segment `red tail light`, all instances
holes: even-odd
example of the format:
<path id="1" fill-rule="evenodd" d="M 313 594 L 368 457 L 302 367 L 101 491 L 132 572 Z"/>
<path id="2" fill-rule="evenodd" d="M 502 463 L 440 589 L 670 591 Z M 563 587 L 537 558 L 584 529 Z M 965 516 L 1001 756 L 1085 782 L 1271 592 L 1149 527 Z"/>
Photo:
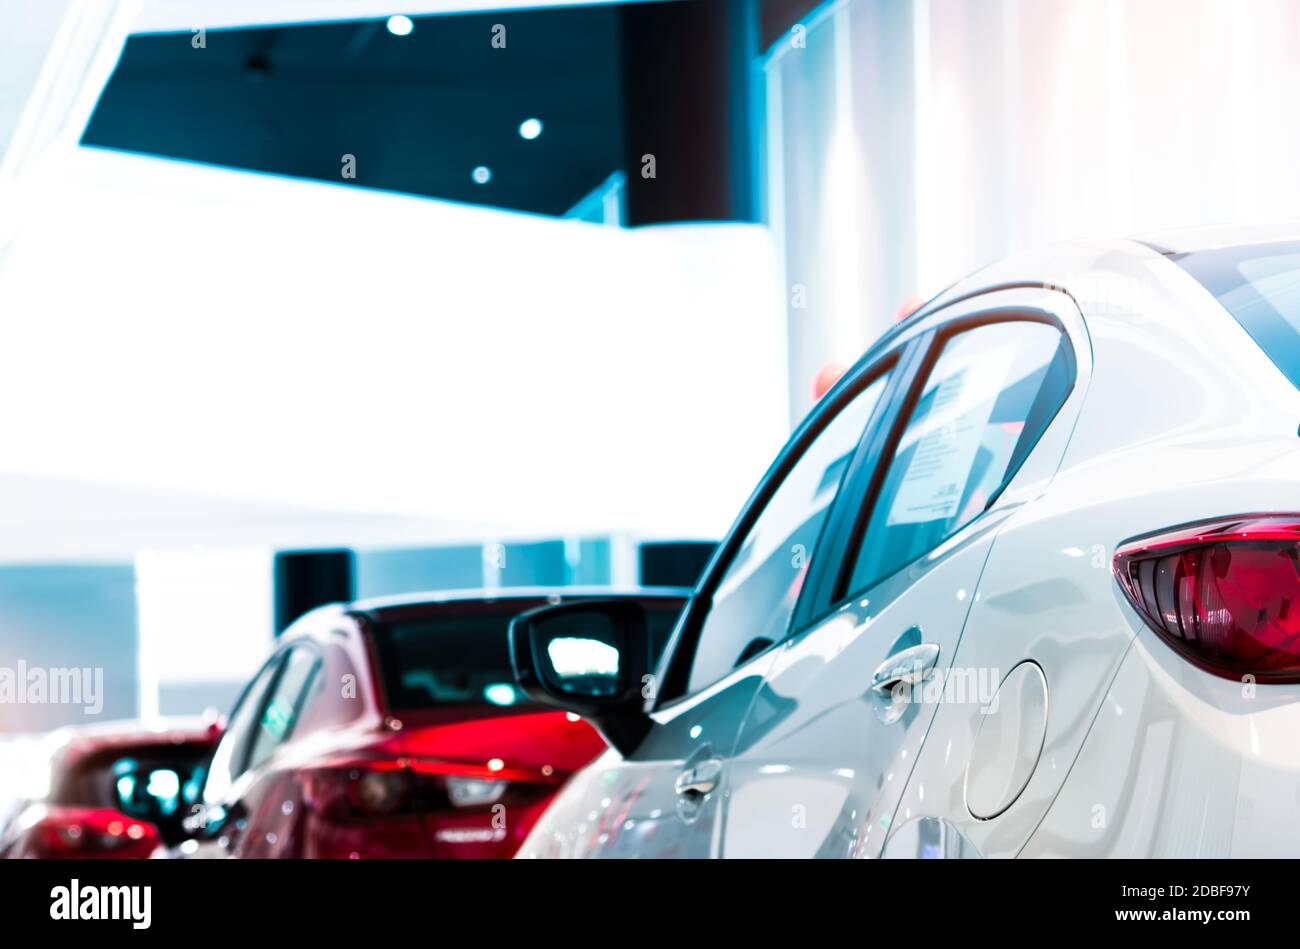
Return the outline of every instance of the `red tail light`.
<path id="1" fill-rule="evenodd" d="M 1300 682 L 1300 515 L 1251 515 L 1196 524 L 1126 544 L 1115 554 L 1113 568 L 1125 595 L 1151 628 L 1176 651 L 1205 670 L 1236 680 L 1250 674 L 1259 682 Z"/>
<path id="2" fill-rule="evenodd" d="M 305 773 L 305 795 L 307 803 L 318 813 L 346 820 L 414 814 L 416 802 L 411 774 L 401 759 L 357 759 L 331 762 L 328 766 L 311 769 Z"/>
<path id="3" fill-rule="evenodd" d="M 105 808 L 50 806 L 34 826 L 34 855 L 46 858 L 148 858 L 159 843 L 158 831 L 153 824 L 132 818 L 116 810 Z"/>
<path id="4" fill-rule="evenodd" d="M 303 772 L 304 855 L 315 857 L 462 857 L 511 855 L 563 778 L 538 770 L 510 767 L 495 759 L 483 765 L 410 758 L 347 755 L 329 759 Z"/>
<path id="5" fill-rule="evenodd" d="M 333 762 L 309 772 L 308 799 L 319 811 L 357 818 L 372 818 L 407 814 L 426 815 L 433 812 L 487 807 L 501 799 L 509 788 L 552 787 L 559 779 L 520 769 L 427 761 L 403 758 L 385 759 L 360 758 Z"/>
<path id="6" fill-rule="evenodd" d="M 365 816 L 377 816 L 398 813 L 410 804 L 411 795 L 409 774 L 401 767 L 377 768 L 371 767 L 349 769 L 346 778 L 346 793 L 349 804 L 356 813 Z"/>

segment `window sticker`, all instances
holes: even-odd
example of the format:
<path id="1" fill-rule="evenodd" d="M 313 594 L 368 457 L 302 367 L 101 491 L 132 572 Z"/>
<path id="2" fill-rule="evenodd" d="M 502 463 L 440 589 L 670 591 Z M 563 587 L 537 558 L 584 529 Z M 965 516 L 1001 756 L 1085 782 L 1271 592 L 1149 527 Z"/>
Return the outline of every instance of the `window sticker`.
<path id="1" fill-rule="evenodd" d="M 283 740 L 291 723 L 293 711 L 290 705 L 282 699 L 277 697 L 267 707 L 263 716 L 262 726 L 276 742 Z"/>
<path id="2" fill-rule="evenodd" d="M 940 381 L 934 388 L 927 416 L 907 432 L 899 451 L 900 455 L 914 442 L 915 448 L 888 514 L 887 525 L 908 524 L 950 519 L 956 515 L 960 501 L 999 394 L 1004 390 L 1019 347 L 1014 343 L 992 350 L 985 350 L 966 356 L 943 357 L 936 367 L 935 376 Z"/>

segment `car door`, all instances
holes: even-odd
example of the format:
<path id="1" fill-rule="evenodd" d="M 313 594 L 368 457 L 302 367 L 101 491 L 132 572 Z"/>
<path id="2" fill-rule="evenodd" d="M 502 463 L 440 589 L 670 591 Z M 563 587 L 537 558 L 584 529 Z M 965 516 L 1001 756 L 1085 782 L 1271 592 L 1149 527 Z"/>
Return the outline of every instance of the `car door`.
<path id="1" fill-rule="evenodd" d="M 646 683 L 650 723 L 647 735 L 625 756 L 612 748 L 574 779 L 528 841 L 525 856 L 580 856 L 702 857 L 719 853 L 719 807 L 726 781 L 726 766 L 744 717 L 785 637 L 832 503 L 867 433 L 875 429 L 891 401 L 896 361 L 892 358 L 844 380 L 800 428 L 758 488 L 709 565 L 676 628 L 657 672 Z"/>
<path id="2" fill-rule="evenodd" d="M 264 857 L 276 852 L 279 842 L 279 806 L 284 800 L 282 775 L 275 768 L 275 755 L 293 736 L 310 698 L 319 688 L 320 653 L 316 645 L 308 640 L 300 640 L 287 649 L 275 682 L 262 706 L 257 723 L 251 734 L 242 773 L 231 790 L 237 813 L 233 828 L 227 831 L 230 855 L 242 857 Z"/>
<path id="3" fill-rule="evenodd" d="M 321 660 L 315 645 L 302 640 L 283 649 L 263 668 L 232 716 L 231 727 L 214 753 L 213 763 L 203 795 L 207 825 L 204 836 L 215 843 L 218 852 L 212 856 L 246 856 L 258 854 L 268 842 L 251 832 L 275 783 L 267 765 L 275 752 L 289 739 L 303 710 L 305 699 L 316 682 Z"/>
<path id="4" fill-rule="evenodd" d="M 232 790 L 240 775 L 258 719 L 282 662 L 283 653 L 275 653 L 261 668 L 246 687 L 229 715 L 227 725 L 213 753 L 199 803 L 185 825 L 195 836 L 181 845 L 178 855 L 199 858 L 226 857 L 230 839 L 221 832 L 233 823 L 229 818 L 234 801 Z"/>
<path id="5" fill-rule="evenodd" d="M 1007 489 L 1017 480 L 1039 489 L 1055 466 L 1024 463 L 1046 432 L 1067 433 L 1073 419 L 1059 413 L 1078 378 L 1075 348 L 1065 324 L 1077 322 L 1077 310 L 1063 293 L 1016 290 L 966 300 L 934 316 L 918 345 L 924 348 L 892 429 L 840 496 L 812 591 L 796 613 L 795 632 L 771 661 L 740 735 L 731 764 L 723 849 L 728 856 L 801 857 L 877 856 L 896 817 L 895 810 L 939 699 L 957 690 L 962 701 L 988 703 L 999 682 L 995 669 L 955 669 L 951 663 L 995 536 L 1022 496 Z M 1059 463 L 1062 440 L 1048 448 Z"/>

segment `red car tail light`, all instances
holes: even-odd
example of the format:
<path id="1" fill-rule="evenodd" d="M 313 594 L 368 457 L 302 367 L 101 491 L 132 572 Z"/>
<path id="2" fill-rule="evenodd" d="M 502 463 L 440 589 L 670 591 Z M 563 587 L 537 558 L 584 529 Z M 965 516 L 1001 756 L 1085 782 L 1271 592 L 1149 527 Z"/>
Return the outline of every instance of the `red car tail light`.
<path id="1" fill-rule="evenodd" d="M 408 775 L 399 768 L 378 769 L 370 768 L 349 769 L 347 777 L 347 801 L 357 813 L 364 815 L 385 815 L 399 812 L 409 800 L 410 795 Z"/>
<path id="2" fill-rule="evenodd" d="M 159 843 L 159 835 L 155 826 L 112 809 L 62 806 L 50 806 L 34 827 L 34 855 L 49 858 L 148 858 Z"/>
<path id="3" fill-rule="evenodd" d="M 1260 682 L 1300 682 L 1300 515 L 1250 515 L 1195 524 L 1124 544 L 1116 553 L 1112 567 L 1126 597 L 1151 628 L 1177 652 L 1200 667 L 1221 676 L 1238 680 L 1249 674 Z"/>
<path id="4" fill-rule="evenodd" d="M 446 776 L 444 782 L 449 802 L 453 807 L 462 808 L 482 807 L 493 804 L 500 800 L 509 786 L 507 782 L 468 777 Z"/>
<path id="5" fill-rule="evenodd" d="M 354 820 L 411 814 L 415 809 L 412 776 L 401 759 L 357 759 L 333 762 L 323 767 L 309 769 L 305 774 L 305 795 L 307 803 L 317 812 L 337 818 Z"/>
<path id="6" fill-rule="evenodd" d="M 411 757 L 340 755 L 303 771 L 304 854 L 313 857 L 510 857 L 564 779 L 552 770 L 508 766 L 497 758 L 482 764 Z"/>
<path id="7" fill-rule="evenodd" d="M 549 787 L 558 781 L 515 769 L 493 769 L 462 763 L 434 762 L 402 758 L 386 759 L 378 758 L 331 762 L 328 766 L 312 770 L 309 797 L 320 810 L 362 819 L 408 814 L 426 814 L 451 808 L 466 809 L 489 806 L 499 801 L 510 787 L 529 786 Z"/>

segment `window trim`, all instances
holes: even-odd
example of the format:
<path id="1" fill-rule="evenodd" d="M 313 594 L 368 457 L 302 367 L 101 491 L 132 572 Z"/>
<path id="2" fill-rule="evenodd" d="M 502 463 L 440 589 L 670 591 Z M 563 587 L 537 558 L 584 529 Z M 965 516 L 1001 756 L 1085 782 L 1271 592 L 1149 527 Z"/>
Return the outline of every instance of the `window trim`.
<path id="1" fill-rule="evenodd" d="M 796 622 L 818 574 L 818 551 L 823 549 L 829 527 L 835 522 L 837 509 L 864 452 L 889 416 L 904 389 L 905 376 L 913 361 L 917 338 L 907 335 L 885 350 L 871 352 L 837 382 L 818 405 L 804 418 L 744 504 L 741 512 L 708 562 L 669 639 L 655 674 L 660 686 L 644 706 L 648 713 L 671 709 L 712 688 L 731 671 L 693 691 L 689 690 L 690 674 L 704 620 L 710 611 L 715 589 L 770 500 L 814 442 L 847 406 L 879 378 L 888 375 L 882 394 L 867 421 L 820 530 L 806 578 L 783 635 L 766 648 L 745 660 L 747 666 L 786 642 L 798 627 Z"/>
<path id="2" fill-rule="evenodd" d="M 1168 259 L 1196 281 L 1250 338 L 1282 375 L 1300 390 L 1300 354 L 1294 355 L 1294 344 L 1300 333 L 1300 327 L 1294 326 L 1269 297 L 1265 297 L 1241 268 L 1251 262 L 1283 256 L 1300 256 L 1300 240 L 1287 239 L 1253 243 L 1246 243 L 1177 252 L 1162 251 Z M 1244 306 L 1230 309 L 1223 298 L 1239 290 L 1247 290 L 1254 297 Z M 1265 304 L 1266 312 L 1250 311 L 1256 302 Z"/>
<path id="3" fill-rule="evenodd" d="M 285 735 L 267 757 L 259 766 L 271 760 L 279 749 L 291 740 L 297 721 L 299 706 L 307 688 L 322 667 L 322 656 L 316 644 L 308 638 L 294 640 L 284 645 L 273 658 L 278 664 L 270 684 L 259 702 L 253 721 L 253 731 L 260 727 L 262 718 L 271 699 L 279 688 L 287 667 L 290 654 L 296 649 L 304 649 L 312 654 L 313 664 L 304 682 L 303 691 L 295 701 L 294 712 L 294 719 Z M 242 751 L 240 766 L 232 778 L 232 784 L 251 770 L 250 763 L 255 742 L 249 741 Z"/>
<path id="4" fill-rule="evenodd" d="M 262 664 L 245 685 L 238 698 L 231 708 L 227 721 L 227 728 L 213 750 L 213 759 L 221 743 L 227 740 L 238 740 L 229 730 L 230 723 L 234 722 L 244 703 L 251 697 L 253 688 L 268 669 L 272 670 L 266 686 L 261 696 L 256 699 L 257 705 L 252 721 L 256 724 L 260 719 L 265 701 L 278 682 L 286 651 L 277 650 Z M 250 747 L 239 748 L 239 760 L 232 757 L 228 765 L 229 778 L 228 784 L 231 789 L 246 770 L 245 763 L 249 757 Z M 204 782 L 204 787 L 200 792 L 200 801 L 206 801 L 205 789 L 208 783 L 212 779 L 211 760 Z"/>
<path id="5" fill-rule="evenodd" d="M 839 572 L 833 565 L 841 562 L 846 546 L 852 538 L 855 518 L 845 514 L 866 505 L 866 493 L 880 467 L 880 459 L 893 456 L 885 454 L 896 444 L 895 435 L 902 413 L 910 411 L 908 399 L 917 384 L 918 375 L 927 371 L 927 362 L 935 330 L 927 328 L 903 344 L 905 350 L 899 362 L 897 376 L 890 388 L 888 414 L 881 419 L 852 462 L 830 512 L 818 549 L 825 551 L 820 564 L 815 564 L 793 616 L 786 638 L 803 628 L 815 617 L 823 616 L 839 606 L 843 601 L 828 609 L 821 605 L 828 600 Z"/>
<path id="6" fill-rule="evenodd" d="M 362 631 L 380 713 L 384 718 L 399 719 L 401 715 L 432 709 L 478 709 L 487 704 L 482 702 L 442 703 L 423 708 L 398 707 L 394 704 L 387 681 L 387 664 L 395 658 L 391 654 L 391 641 L 387 641 L 387 630 L 399 623 L 435 622 L 451 616 L 480 613 L 497 615 L 502 602 L 509 602 L 511 606 L 503 621 L 507 628 L 513 616 L 552 604 L 551 597 L 544 595 L 516 596 L 503 589 L 502 596 L 457 600 L 453 599 L 433 604 L 419 602 L 386 609 L 381 617 L 375 612 L 358 612 L 350 614 Z M 497 706 L 499 714 L 508 714 L 510 710 L 541 708 L 529 700 L 513 706 Z M 560 603 L 581 598 L 570 594 L 560 593 Z"/>
<path id="7" fill-rule="evenodd" d="M 819 621 L 859 596 L 925 557 L 935 549 L 927 550 L 862 588 L 851 588 L 853 568 L 896 451 L 931 373 L 948 341 L 958 336 L 984 326 L 1006 323 L 1027 322 L 1051 326 L 1059 333 L 1066 356 L 1069 385 L 1065 394 L 1031 445 L 1013 457 L 1015 463 L 1009 467 L 983 510 L 940 541 L 940 545 L 983 519 L 1004 493 L 1078 386 L 1079 378 L 1079 360 L 1068 328 L 1059 316 L 1049 310 L 1024 305 L 991 308 L 953 318 L 930 329 L 924 339 L 924 357 L 909 380 L 908 392 L 892 422 L 888 438 L 881 447 L 880 459 L 888 459 L 889 463 L 873 465 L 866 483 L 850 486 L 861 489 L 861 503 L 854 517 L 845 519 L 837 539 L 843 544 L 834 548 L 835 556 L 828 559 L 838 566 L 819 583 L 819 594 L 828 597 L 828 602 L 821 601 L 805 624 Z"/>
<path id="8" fill-rule="evenodd" d="M 312 655 L 312 664 L 304 681 L 299 694 L 294 704 L 293 717 L 288 731 L 272 753 L 272 758 L 279 749 L 290 742 L 296 735 L 313 688 L 322 677 L 324 666 L 324 655 L 317 643 L 311 640 L 305 640 L 295 644 L 308 650 Z"/>

